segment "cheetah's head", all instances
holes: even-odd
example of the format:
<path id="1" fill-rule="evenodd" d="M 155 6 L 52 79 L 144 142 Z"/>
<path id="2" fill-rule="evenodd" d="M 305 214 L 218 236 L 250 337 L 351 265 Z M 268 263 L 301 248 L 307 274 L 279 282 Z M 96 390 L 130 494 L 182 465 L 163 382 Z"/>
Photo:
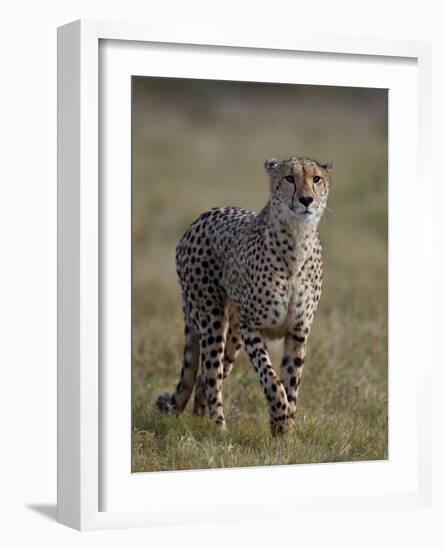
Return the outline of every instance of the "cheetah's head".
<path id="1" fill-rule="evenodd" d="M 271 192 L 271 204 L 278 217 L 281 221 L 288 222 L 296 221 L 311 224 L 317 224 L 325 209 L 330 186 L 330 172 L 332 167 L 332 163 L 322 164 L 316 161 L 304 158 L 293 157 L 282 161 L 272 159 L 265 161 L 265 167 L 270 178 Z"/>

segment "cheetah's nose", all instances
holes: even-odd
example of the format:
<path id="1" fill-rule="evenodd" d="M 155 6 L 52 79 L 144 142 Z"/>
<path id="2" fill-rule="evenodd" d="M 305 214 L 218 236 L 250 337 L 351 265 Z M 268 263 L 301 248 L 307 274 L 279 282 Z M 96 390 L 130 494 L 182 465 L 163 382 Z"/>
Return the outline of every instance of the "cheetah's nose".
<path id="1" fill-rule="evenodd" d="M 299 202 L 306 207 L 308 207 L 313 201 L 313 197 L 309 196 L 300 196 L 299 198 Z"/>

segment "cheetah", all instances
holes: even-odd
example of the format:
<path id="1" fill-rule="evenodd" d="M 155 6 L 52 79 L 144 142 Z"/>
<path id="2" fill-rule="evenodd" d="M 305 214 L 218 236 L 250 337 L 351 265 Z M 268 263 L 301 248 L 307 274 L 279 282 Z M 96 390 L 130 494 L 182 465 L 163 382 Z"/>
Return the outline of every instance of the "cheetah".
<path id="1" fill-rule="evenodd" d="M 271 435 L 292 432 L 309 334 L 321 294 L 323 262 L 322 250 L 317 227 L 326 206 L 330 185 L 331 165 L 300 157 L 281 160 L 271 159 L 264 162 L 270 185 L 270 199 L 259 213 L 236 207 L 214 208 L 204 213 L 190 225 L 176 248 L 176 267 L 182 293 L 185 330 L 184 359 L 179 381 L 173 394 L 161 394 L 156 401 L 160 411 L 184 411 L 195 385 L 193 413 L 201 416 L 207 413 L 220 431 L 226 431 L 221 385 L 232 369 L 238 353 L 244 349 L 257 374 L 268 405 Z M 279 377 L 271 363 L 266 342 L 270 339 L 283 339 L 283 352 Z"/>

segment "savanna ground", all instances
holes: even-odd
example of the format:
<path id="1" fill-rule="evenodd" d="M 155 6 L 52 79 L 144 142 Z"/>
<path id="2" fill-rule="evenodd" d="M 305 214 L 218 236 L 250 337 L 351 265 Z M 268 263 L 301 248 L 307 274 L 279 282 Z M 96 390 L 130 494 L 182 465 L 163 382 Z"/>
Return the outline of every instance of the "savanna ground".
<path id="1" fill-rule="evenodd" d="M 134 472 L 184 469 L 386 459 L 388 452 L 387 288 L 387 98 L 386 91 L 324 87 L 255 85 L 251 84 L 135 78 L 133 82 L 133 402 L 132 467 Z M 191 402 L 182 416 L 163 416 L 154 408 L 157 394 L 174 389 L 182 363 L 183 325 L 180 296 L 174 265 L 175 246 L 187 227 L 200 213 L 214 206 L 236 205 L 258 210 L 266 203 L 268 190 L 263 164 L 270 157 L 283 158 L 297 154 L 335 163 L 329 208 L 320 224 L 325 260 L 323 293 L 310 337 L 297 410 L 297 429 L 292 435 L 270 438 L 267 408 L 256 374 L 242 353 L 224 387 L 225 414 L 230 432 L 218 435 L 207 419 L 193 417 Z M 278 344 L 270 347 L 275 366 L 282 350 Z"/>

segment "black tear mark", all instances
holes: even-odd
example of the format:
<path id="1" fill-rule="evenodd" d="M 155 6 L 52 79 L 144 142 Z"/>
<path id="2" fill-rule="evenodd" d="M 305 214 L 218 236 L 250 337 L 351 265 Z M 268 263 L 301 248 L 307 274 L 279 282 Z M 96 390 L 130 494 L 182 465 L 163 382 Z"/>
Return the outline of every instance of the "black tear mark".
<path id="1" fill-rule="evenodd" d="M 294 182 L 293 186 L 294 184 L 294 189 L 291 201 L 291 207 L 293 210 L 294 206 L 294 199 L 296 191 L 296 186 Z"/>

